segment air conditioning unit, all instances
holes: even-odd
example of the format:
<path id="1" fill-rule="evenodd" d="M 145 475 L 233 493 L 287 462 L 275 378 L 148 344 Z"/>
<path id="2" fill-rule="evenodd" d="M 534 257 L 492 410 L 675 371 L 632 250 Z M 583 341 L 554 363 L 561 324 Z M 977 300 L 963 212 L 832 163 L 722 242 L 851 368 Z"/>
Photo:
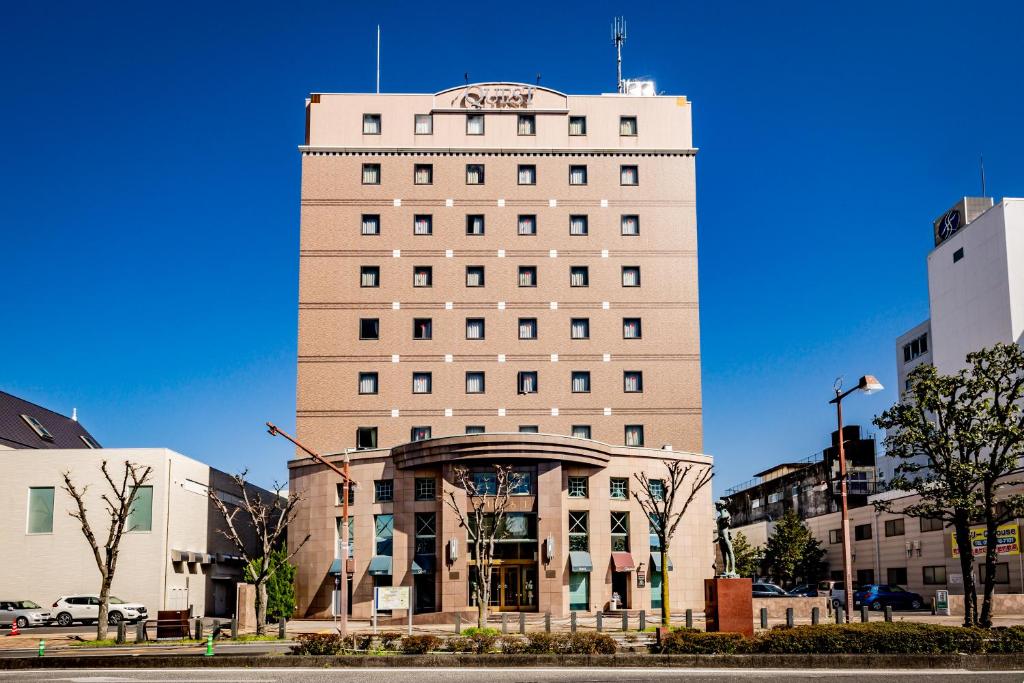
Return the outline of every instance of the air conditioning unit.
<path id="1" fill-rule="evenodd" d="M 652 96 L 656 95 L 656 89 L 654 80 L 630 79 L 624 79 L 622 83 L 622 91 L 624 94 L 638 96 Z"/>

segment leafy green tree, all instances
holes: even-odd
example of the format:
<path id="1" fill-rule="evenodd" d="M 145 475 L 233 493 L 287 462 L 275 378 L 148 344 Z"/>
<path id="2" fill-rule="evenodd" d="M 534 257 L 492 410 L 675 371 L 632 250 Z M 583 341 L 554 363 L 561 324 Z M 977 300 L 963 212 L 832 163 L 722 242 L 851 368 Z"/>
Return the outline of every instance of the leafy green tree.
<path id="1" fill-rule="evenodd" d="M 913 517 L 939 518 L 953 527 L 965 589 L 965 626 L 991 626 L 998 525 L 1024 514 L 1024 496 L 1007 494 L 1003 489 L 1022 482 L 1009 476 L 1024 456 L 1024 415 L 1020 406 L 1024 398 L 1024 352 L 1018 344 L 1001 344 L 966 355 L 966 367 L 953 375 L 940 375 L 932 365 L 920 365 L 909 374 L 910 386 L 902 400 L 874 420 L 875 425 L 886 430 L 885 446 L 888 456 L 901 459 L 889 488 L 919 494 L 911 505 L 889 500 L 875 505 L 881 509 Z M 983 521 L 986 531 L 984 601 L 979 619 L 977 605 L 977 588 L 973 577 L 974 559 L 970 531 L 971 522 Z"/>
<path id="2" fill-rule="evenodd" d="M 817 581 L 824 572 L 824 550 L 805 524 L 799 519 L 794 511 L 790 510 L 775 525 L 766 545 L 764 560 L 770 575 L 785 586 L 791 586 L 799 582 L 812 583 Z"/>
<path id="3" fill-rule="evenodd" d="M 742 532 L 736 532 L 733 538 L 733 543 L 736 560 L 736 571 L 741 577 L 750 578 L 756 578 L 762 574 L 762 564 L 764 560 L 764 548 L 760 546 L 753 546 Z"/>
<path id="4" fill-rule="evenodd" d="M 290 563 L 287 550 L 282 547 L 271 551 L 269 564 L 273 567 L 273 572 L 266 583 L 267 593 L 267 616 L 269 620 L 276 621 L 290 618 L 296 609 L 294 580 L 296 572 L 296 567 Z M 253 583 L 259 571 L 259 558 L 247 564 L 245 571 L 245 581 Z"/>

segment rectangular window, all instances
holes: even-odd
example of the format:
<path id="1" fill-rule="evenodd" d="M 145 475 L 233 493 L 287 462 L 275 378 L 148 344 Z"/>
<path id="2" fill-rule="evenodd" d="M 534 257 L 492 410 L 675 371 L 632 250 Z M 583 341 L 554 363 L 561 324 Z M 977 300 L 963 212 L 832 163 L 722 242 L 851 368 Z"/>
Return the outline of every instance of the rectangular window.
<path id="1" fill-rule="evenodd" d="M 519 280 L 519 287 L 533 287 L 537 286 L 537 271 L 535 266 L 520 266 L 518 270 Z"/>
<path id="2" fill-rule="evenodd" d="M 428 340 L 432 339 L 432 318 L 415 318 L 413 321 L 413 340 Z"/>
<path id="3" fill-rule="evenodd" d="M 994 571 L 994 584 L 1009 584 L 1009 564 L 1005 562 L 995 564 Z M 979 566 L 979 583 L 984 584 L 987 576 L 986 565 L 982 562 Z"/>
<path id="4" fill-rule="evenodd" d="M 587 166 L 583 165 L 571 165 L 569 168 L 569 185 L 587 185 Z"/>
<path id="5" fill-rule="evenodd" d="M 392 514 L 381 514 L 374 516 L 375 524 L 375 555 L 380 556 L 391 556 L 393 547 L 393 535 L 394 527 Z"/>
<path id="6" fill-rule="evenodd" d="M 589 274 L 588 267 L 584 266 L 572 266 L 570 269 L 570 285 L 573 287 L 589 287 Z"/>
<path id="7" fill-rule="evenodd" d="M 589 318 L 573 318 L 570 323 L 571 329 L 571 339 L 589 339 Z"/>
<path id="8" fill-rule="evenodd" d="M 567 488 L 568 497 L 575 498 L 588 498 L 588 478 L 584 476 L 569 476 Z"/>
<path id="9" fill-rule="evenodd" d="M 620 119 L 620 136 L 637 136 L 637 118 L 634 116 L 622 116 Z"/>
<path id="10" fill-rule="evenodd" d="M 480 114 L 467 114 L 466 119 L 466 135 L 483 135 L 485 131 L 484 115 Z"/>
<path id="11" fill-rule="evenodd" d="M 485 391 L 485 373 L 481 371 L 471 371 L 465 373 L 465 390 L 467 394 L 483 394 Z"/>
<path id="12" fill-rule="evenodd" d="M 54 495 L 55 491 L 54 487 L 30 487 L 28 498 L 27 534 L 48 534 L 53 532 Z"/>
<path id="13" fill-rule="evenodd" d="M 362 133 L 368 135 L 377 135 L 381 134 L 381 114 L 363 114 L 363 120 Z"/>
<path id="14" fill-rule="evenodd" d="M 432 556 L 436 554 L 436 544 L 437 532 L 436 513 L 430 512 L 426 513 L 416 513 L 414 518 L 415 532 L 415 542 L 414 555 L 427 555 Z M 428 479 L 429 483 L 433 484 L 434 479 Z M 424 500 L 433 500 L 433 493 L 430 498 Z"/>
<path id="15" fill-rule="evenodd" d="M 648 492 L 653 500 L 664 500 L 665 484 L 664 480 L 658 479 L 648 479 Z"/>
<path id="16" fill-rule="evenodd" d="M 908 362 L 928 352 L 928 335 L 926 333 L 904 345 L 903 349 L 904 355 L 904 362 Z"/>
<path id="17" fill-rule="evenodd" d="M 517 475 L 510 488 L 511 495 L 530 495 L 532 492 L 532 472 L 525 470 L 516 470 L 514 475 Z M 510 531 L 514 530 L 520 521 L 525 522 L 525 516 L 520 513 L 511 513 L 509 520 Z M 512 521 L 516 521 L 514 526 Z"/>
<path id="18" fill-rule="evenodd" d="M 370 319 L 360 319 L 359 334 L 359 338 L 363 340 L 374 340 L 379 339 L 379 319 L 375 318 Z"/>
<path id="19" fill-rule="evenodd" d="M 340 483 L 336 485 L 336 505 L 340 506 L 343 504 L 344 490 L 344 485 Z M 356 495 L 355 486 L 349 485 L 348 494 L 349 499 L 348 503 L 350 506 L 355 504 Z"/>
<path id="20" fill-rule="evenodd" d="M 628 478 L 613 478 L 610 479 L 610 498 L 614 500 L 629 500 L 629 482 Z"/>
<path id="21" fill-rule="evenodd" d="M 624 379 L 624 393 L 643 393 L 643 375 L 642 371 L 624 371 L 623 375 Z"/>
<path id="22" fill-rule="evenodd" d="M 934 566 L 922 566 L 923 580 L 924 585 L 946 585 L 947 581 L 945 565 L 938 565 Z"/>
<path id="23" fill-rule="evenodd" d="M 484 425 L 467 425 L 465 428 L 465 434 L 482 434 L 486 432 L 486 429 Z"/>
<path id="24" fill-rule="evenodd" d="M 589 233 L 588 219 L 588 215 L 572 215 L 569 220 L 570 224 L 570 235 L 577 236 L 585 236 Z"/>
<path id="25" fill-rule="evenodd" d="M 627 186 L 634 186 L 638 185 L 638 167 L 634 165 L 622 165 L 620 168 L 620 185 Z"/>
<path id="26" fill-rule="evenodd" d="M 936 518 L 920 518 L 920 532 L 937 531 L 941 531 L 944 527 L 944 523 L 942 519 Z"/>
<path id="27" fill-rule="evenodd" d="M 433 164 L 416 164 L 414 167 L 414 184 L 419 185 L 431 185 L 433 181 Z"/>
<path id="28" fill-rule="evenodd" d="M 485 235 L 485 224 L 483 215 L 467 215 L 466 220 L 466 235 Z"/>
<path id="29" fill-rule="evenodd" d="M 518 215 L 517 231 L 519 235 L 537 235 L 537 220 L 536 215 Z"/>
<path id="30" fill-rule="evenodd" d="M 905 533 L 905 523 L 903 518 L 897 519 L 885 520 L 885 536 L 888 537 L 904 535 Z"/>
<path id="31" fill-rule="evenodd" d="M 624 429 L 625 433 L 625 446 L 641 447 L 644 446 L 644 431 L 642 425 L 626 425 Z"/>
<path id="32" fill-rule="evenodd" d="M 480 185 L 484 184 L 484 164 L 466 164 L 466 185 Z"/>
<path id="33" fill-rule="evenodd" d="M 861 586 L 869 585 L 874 583 L 874 569 L 859 569 L 856 573 L 856 585 Z"/>
<path id="34" fill-rule="evenodd" d="M 517 133 L 521 136 L 532 136 L 536 134 L 536 119 L 534 115 L 518 115 L 518 120 Z"/>
<path id="35" fill-rule="evenodd" d="M 417 441 L 426 440 L 431 438 L 431 426 L 414 426 L 410 431 L 410 441 Z"/>
<path id="36" fill-rule="evenodd" d="M 485 286 L 485 270 L 484 266 L 466 266 L 466 287 L 481 287 Z"/>
<path id="37" fill-rule="evenodd" d="M 362 184 L 369 185 L 379 185 L 381 178 L 381 169 L 380 164 L 374 164 L 368 163 L 362 165 Z"/>
<path id="38" fill-rule="evenodd" d="M 366 288 L 372 288 L 380 286 L 379 285 L 380 268 L 376 266 L 362 266 L 360 269 L 360 286 Z"/>
<path id="39" fill-rule="evenodd" d="M 518 165 L 518 185 L 536 185 L 536 165 Z"/>
<path id="40" fill-rule="evenodd" d="M 519 330 L 519 339 L 524 340 L 536 340 L 538 331 L 536 318 L 520 318 L 518 322 Z"/>
<path id="41" fill-rule="evenodd" d="M 436 479 L 432 477 L 422 478 L 418 476 L 415 480 L 415 500 L 420 501 L 433 501 L 436 497 Z"/>
<path id="42" fill-rule="evenodd" d="M 393 502 L 394 492 L 393 479 L 374 480 L 374 502 L 378 503 L 389 502 Z"/>
<path id="43" fill-rule="evenodd" d="M 572 393 L 590 393 L 590 373 L 587 371 L 573 371 L 571 375 L 571 387 Z"/>
<path id="44" fill-rule="evenodd" d="M 571 431 L 571 435 L 576 438 L 591 439 L 591 425 L 573 425 Z"/>
<path id="45" fill-rule="evenodd" d="M 589 543 L 588 536 L 589 532 L 588 523 L 588 513 L 585 511 L 569 511 L 568 523 L 569 551 L 589 551 Z"/>
<path id="46" fill-rule="evenodd" d="M 629 552 L 629 516 L 628 512 L 611 512 L 610 516 L 611 532 L 611 548 L 612 552 Z"/>
<path id="47" fill-rule="evenodd" d="M 623 339 L 638 339 L 642 338 L 642 333 L 641 318 L 623 318 Z"/>
<path id="48" fill-rule="evenodd" d="M 125 529 L 130 532 L 148 532 L 152 531 L 153 498 L 153 486 L 143 486 L 138 488 L 126 521 Z"/>
<path id="49" fill-rule="evenodd" d="M 361 220 L 361 235 L 380 235 L 380 216 L 375 214 L 363 214 Z"/>
<path id="50" fill-rule="evenodd" d="M 416 135 L 428 135 L 432 134 L 432 115 L 428 114 L 416 114 L 414 120 L 414 131 Z"/>
<path id="51" fill-rule="evenodd" d="M 842 534 L 841 529 L 830 529 L 829 532 L 829 544 L 838 544 L 842 542 Z"/>
<path id="52" fill-rule="evenodd" d="M 427 394 L 431 393 L 432 385 L 432 377 L 430 372 L 417 372 L 413 374 L 413 385 L 412 392 L 415 394 Z"/>
<path id="53" fill-rule="evenodd" d="M 491 472 L 473 472 L 473 487 L 478 495 L 497 495 L 497 478 L 495 473 Z"/>
<path id="54" fill-rule="evenodd" d="M 519 433 L 538 433 L 539 429 L 537 425 L 520 425 L 518 429 Z"/>
<path id="55" fill-rule="evenodd" d="M 357 449 L 375 449 L 377 446 L 377 427 L 357 427 L 356 444 Z"/>
<path id="56" fill-rule="evenodd" d="M 854 526 L 854 540 L 857 541 L 868 540 L 872 538 L 872 528 L 871 524 L 862 524 Z"/>
<path id="57" fill-rule="evenodd" d="M 414 215 L 414 235 L 432 235 L 432 215 Z"/>
<path id="58" fill-rule="evenodd" d="M 466 318 L 466 340 L 481 340 L 485 339 L 485 319 L 481 318 Z"/>
<path id="59" fill-rule="evenodd" d="M 359 394 L 370 395 L 378 393 L 378 372 L 359 372 L 358 392 Z"/>
<path id="60" fill-rule="evenodd" d="M 413 287 L 432 287 L 432 267 L 428 266 L 414 266 L 414 270 Z"/>
<path id="61" fill-rule="evenodd" d="M 964 255 L 964 248 L 962 247 L 954 251 L 952 257 L 953 263 L 956 263 L 963 259 Z"/>
<path id="62" fill-rule="evenodd" d="M 581 136 L 586 135 L 587 131 L 586 124 L 586 116 L 570 116 L 568 123 L 568 131 L 570 136 Z"/>
<path id="63" fill-rule="evenodd" d="M 522 371 L 518 373 L 518 393 L 525 394 L 537 393 L 538 389 L 538 375 L 536 371 Z"/>
<path id="64" fill-rule="evenodd" d="M 639 217 L 636 215 L 621 215 L 621 234 L 627 236 L 634 236 L 639 235 Z"/>
<path id="65" fill-rule="evenodd" d="M 898 567 L 896 568 L 887 568 L 887 583 L 891 586 L 904 586 L 908 580 L 906 567 Z"/>
<path id="66" fill-rule="evenodd" d="M 335 558 L 339 558 L 343 557 L 343 517 L 336 517 L 336 540 L 337 538 Z M 348 521 L 348 558 L 354 557 L 355 544 L 354 541 L 354 516 L 350 515 Z M 350 487 L 350 497 L 353 490 Z"/>
<path id="67" fill-rule="evenodd" d="M 639 287 L 641 282 L 640 275 L 640 266 L 623 266 L 621 271 L 622 285 L 624 287 Z"/>

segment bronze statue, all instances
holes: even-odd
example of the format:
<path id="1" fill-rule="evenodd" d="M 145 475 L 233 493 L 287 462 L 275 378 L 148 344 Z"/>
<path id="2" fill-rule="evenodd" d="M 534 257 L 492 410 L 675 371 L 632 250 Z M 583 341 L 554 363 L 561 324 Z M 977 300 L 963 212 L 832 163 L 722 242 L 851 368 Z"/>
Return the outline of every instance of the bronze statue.
<path id="1" fill-rule="evenodd" d="M 721 578 L 738 578 L 739 576 L 736 572 L 736 562 L 732 539 L 731 522 L 731 517 L 725 501 L 720 499 L 714 504 L 718 512 L 716 521 L 717 525 L 717 540 L 723 559 L 723 571 L 717 575 Z"/>

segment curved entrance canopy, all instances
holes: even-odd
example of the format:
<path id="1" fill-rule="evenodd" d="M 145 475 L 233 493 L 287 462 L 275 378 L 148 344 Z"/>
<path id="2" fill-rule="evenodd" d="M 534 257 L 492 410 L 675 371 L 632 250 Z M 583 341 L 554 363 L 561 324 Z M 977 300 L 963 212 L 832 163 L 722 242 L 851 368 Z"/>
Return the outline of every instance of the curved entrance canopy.
<path id="1" fill-rule="evenodd" d="M 391 453 L 396 467 L 403 469 L 450 462 L 483 460 L 491 462 L 505 460 L 555 460 L 603 468 L 609 463 L 612 453 L 612 447 L 600 442 L 558 435 L 527 433 L 510 433 L 506 434 L 471 434 L 438 438 L 408 443 L 392 448 Z"/>

